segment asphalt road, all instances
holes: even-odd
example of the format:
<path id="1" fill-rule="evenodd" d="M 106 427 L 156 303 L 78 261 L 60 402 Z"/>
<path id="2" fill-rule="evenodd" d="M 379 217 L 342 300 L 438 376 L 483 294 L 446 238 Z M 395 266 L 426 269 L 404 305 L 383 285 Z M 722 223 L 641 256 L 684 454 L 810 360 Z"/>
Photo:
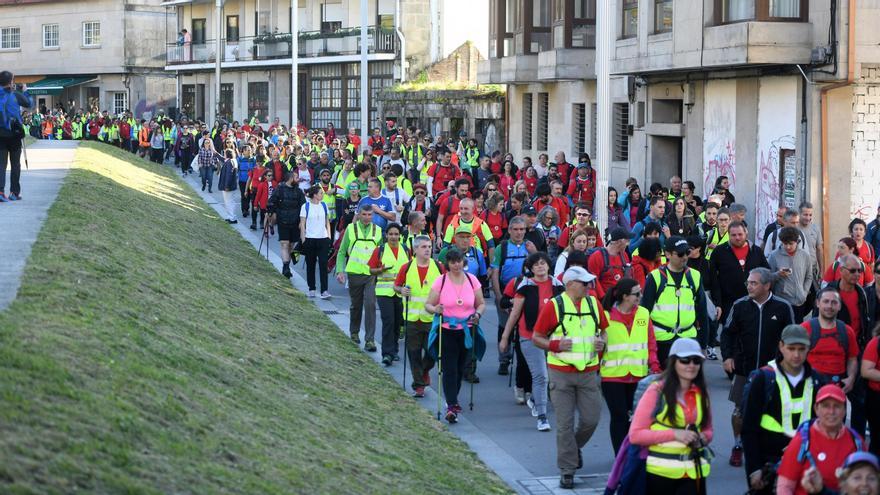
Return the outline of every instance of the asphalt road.
<path id="1" fill-rule="evenodd" d="M 497 318 L 493 300 L 489 298 L 482 326 L 490 342 L 484 359 L 477 365 L 480 383 L 474 386 L 474 411 L 464 408 L 464 422 L 450 426 L 451 431 L 460 428 L 459 434 L 497 472 L 520 493 L 556 493 L 555 480 L 559 473 L 556 464 L 555 432 L 537 432 L 536 424 L 527 407 L 515 404 L 513 388 L 508 386 L 508 376 L 498 376 L 498 352 L 493 340 L 496 336 Z M 709 493 L 740 494 L 747 490 L 743 468 L 732 468 L 727 461 L 734 442 L 729 418 L 733 408 L 727 398 L 729 382 L 718 361 L 707 361 L 705 369 L 711 395 L 714 435 L 711 447 L 717 455 L 708 481 Z M 596 405 L 602 409 L 599 427 L 593 437 L 583 449 L 584 467 L 578 474 L 581 488 L 574 493 L 600 493 L 613 462 L 613 452 L 610 442 L 607 407 L 602 403 Z M 330 274 L 329 290 L 333 297 L 326 301 L 315 300 L 316 305 L 347 332 L 349 301 L 347 290 Z M 250 220 L 240 219 L 235 229 L 254 245 L 259 243 L 261 231 L 249 231 Z M 435 412 L 437 407 L 436 395 L 430 393 L 418 401 L 429 411 Z M 402 383 L 403 368 L 401 360 L 386 369 L 398 383 Z M 303 261 L 292 268 L 302 278 L 294 277 L 294 285 L 302 288 L 306 275 Z M 222 209 L 220 194 L 216 191 L 211 195 L 201 193 L 208 202 Z M 269 241 L 269 249 L 274 258 L 280 254 L 277 236 Z M 466 404 L 470 385 L 465 383 L 462 392 L 462 405 Z M 377 312 L 377 346 L 381 340 L 381 319 Z M 190 176 L 187 181 L 197 189 L 198 178 Z M 549 415 L 551 426 L 556 426 L 551 403 Z M 587 478 L 591 479 L 590 487 L 583 488 Z M 436 369 L 432 373 L 432 381 L 436 383 Z M 381 355 L 373 353 L 377 364 Z"/>

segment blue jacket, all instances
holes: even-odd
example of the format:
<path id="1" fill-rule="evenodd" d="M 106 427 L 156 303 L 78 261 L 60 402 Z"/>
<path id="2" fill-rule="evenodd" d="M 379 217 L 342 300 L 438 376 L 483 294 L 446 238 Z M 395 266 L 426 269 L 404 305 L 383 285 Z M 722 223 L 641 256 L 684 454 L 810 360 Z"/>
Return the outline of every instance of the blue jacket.
<path id="1" fill-rule="evenodd" d="M 247 182 L 248 176 L 249 171 L 255 167 L 256 159 L 253 157 L 248 158 L 240 157 L 239 156 L 238 161 L 239 168 L 238 169 L 238 182 Z"/>
<path id="2" fill-rule="evenodd" d="M 0 88 L 0 128 L 11 129 L 9 123 L 10 119 L 14 119 L 23 124 L 21 116 L 21 107 L 29 108 L 33 107 L 34 103 L 33 99 L 28 92 L 23 92 L 11 91 L 5 88 Z"/>

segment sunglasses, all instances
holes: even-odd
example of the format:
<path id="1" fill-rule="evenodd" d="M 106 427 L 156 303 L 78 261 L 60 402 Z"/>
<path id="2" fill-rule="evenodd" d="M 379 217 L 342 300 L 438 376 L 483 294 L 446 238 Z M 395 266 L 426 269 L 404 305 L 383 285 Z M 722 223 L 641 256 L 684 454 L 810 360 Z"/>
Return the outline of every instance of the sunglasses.
<path id="1" fill-rule="evenodd" d="M 841 267 L 851 273 L 862 273 L 864 270 L 861 268 L 855 268 Z"/>
<path id="2" fill-rule="evenodd" d="M 426 192 L 422 191 L 417 191 L 413 194 L 418 195 L 426 195 Z"/>
<path id="3" fill-rule="evenodd" d="M 495 188 L 488 188 L 487 191 L 490 192 L 495 192 L 498 190 Z"/>
<path id="4" fill-rule="evenodd" d="M 684 365 L 691 365 L 689 364 L 701 365 L 703 361 L 703 359 L 698 357 L 687 357 L 683 358 L 677 358 L 678 362 Z"/>

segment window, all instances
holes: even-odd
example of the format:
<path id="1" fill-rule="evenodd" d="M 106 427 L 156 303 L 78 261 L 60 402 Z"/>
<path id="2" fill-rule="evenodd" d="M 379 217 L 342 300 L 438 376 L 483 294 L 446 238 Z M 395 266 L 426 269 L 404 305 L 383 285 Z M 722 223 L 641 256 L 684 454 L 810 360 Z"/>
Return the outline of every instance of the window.
<path id="1" fill-rule="evenodd" d="M 654 4 L 655 14 L 654 33 L 658 33 L 671 32 L 673 28 L 673 0 L 655 0 Z"/>
<path id="2" fill-rule="evenodd" d="M 248 84 L 248 117 L 256 116 L 259 122 L 268 122 L 268 118 L 269 108 L 268 104 L 269 96 L 268 94 L 269 90 L 268 82 L 252 82 Z"/>
<path id="3" fill-rule="evenodd" d="M 754 19 L 755 13 L 755 0 L 721 0 L 722 22 L 734 22 Z"/>
<path id="4" fill-rule="evenodd" d="M 549 94 L 547 93 L 538 93 L 538 128 L 537 149 L 545 152 L 548 148 L 548 144 Z"/>
<path id="5" fill-rule="evenodd" d="M 598 107 L 597 103 L 591 103 L 591 114 L 590 137 L 590 149 L 589 153 L 591 157 L 595 157 L 597 153 L 596 149 L 597 147 L 597 129 L 598 111 Z"/>
<path id="6" fill-rule="evenodd" d="M 100 88 L 96 87 L 87 87 L 87 100 L 88 108 L 93 112 L 97 112 L 102 108 L 100 104 Z"/>
<path id="7" fill-rule="evenodd" d="M 52 49 L 60 47 L 60 32 L 58 24 L 48 24 L 42 26 L 43 38 L 43 49 Z"/>
<path id="8" fill-rule="evenodd" d="M 627 38 L 636 37 L 638 34 L 638 0 L 623 0 L 623 13 L 622 17 L 623 21 L 622 30 L 622 38 Z"/>
<path id="9" fill-rule="evenodd" d="M 806 22 L 806 16 L 802 14 L 806 11 L 806 0 L 769 0 L 765 1 L 749 0 L 715 0 L 716 17 L 716 23 L 728 23 L 751 20 L 766 21 L 787 21 Z"/>
<path id="10" fill-rule="evenodd" d="M 234 90 L 234 85 L 231 83 L 221 83 L 220 88 L 219 109 L 219 113 L 218 117 L 229 121 L 233 121 Z"/>
<path id="11" fill-rule="evenodd" d="M 532 10 L 530 36 L 530 49 L 533 54 L 551 49 L 551 36 L 550 32 L 552 11 L 551 10 L 550 0 L 532 0 Z"/>
<path id="12" fill-rule="evenodd" d="M 86 21 L 88 22 L 83 22 L 82 41 L 83 46 L 88 47 L 100 46 L 101 42 L 101 29 L 100 22 L 94 21 Z"/>
<path id="13" fill-rule="evenodd" d="M 321 33 L 333 33 L 339 31 L 342 26 L 342 22 L 344 18 L 344 12 L 341 1 L 340 3 L 323 3 L 321 6 Z"/>
<path id="14" fill-rule="evenodd" d="M 377 25 L 384 29 L 389 30 L 394 28 L 394 22 L 395 2 L 392 0 L 378 0 L 377 17 Z"/>
<path id="15" fill-rule="evenodd" d="M 235 15 L 231 15 L 226 17 L 226 42 L 238 42 L 240 37 L 239 24 L 239 16 Z"/>
<path id="16" fill-rule="evenodd" d="M 533 149 L 532 132 L 532 111 L 533 95 L 530 93 L 524 93 L 522 96 L 522 135 L 523 149 L 529 150 Z"/>
<path id="17" fill-rule="evenodd" d="M 192 43 L 197 45 L 198 44 L 205 44 L 206 40 L 206 19 L 203 18 L 199 19 L 192 19 Z"/>
<path id="18" fill-rule="evenodd" d="M 113 92 L 113 114 L 118 115 L 123 113 L 128 107 L 127 102 L 127 94 L 124 92 Z"/>
<path id="19" fill-rule="evenodd" d="M 613 103 L 613 161 L 624 161 L 628 160 L 628 154 L 629 134 L 628 130 L 629 124 L 629 103 Z"/>
<path id="20" fill-rule="evenodd" d="M 574 146 L 573 153 L 575 156 L 579 153 L 585 151 L 586 145 L 586 105 L 582 103 L 573 104 L 573 130 L 572 134 L 574 138 Z"/>
<path id="21" fill-rule="evenodd" d="M 184 115 L 191 119 L 195 118 L 196 104 L 196 88 L 194 84 L 182 84 L 181 103 L 181 109 Z"/>
<path id="22" fill-rule="evenodd" d="M 256 19 L 255 25 L 256 29 L 256 35 L 264 34 L 272 32 L 271 19 L 272 21 L 271 11 L 267 10 L 261 10 L 255 13 Z M 263 9 L 267 8 L 264 5 Z"/>
<path id="23" fill-rule="evenodd" d="M 0 28 L 0 49 L 8 50 L 9 49 L 20 49 L 20 27 L 7 27 L 5 28 Z"/>

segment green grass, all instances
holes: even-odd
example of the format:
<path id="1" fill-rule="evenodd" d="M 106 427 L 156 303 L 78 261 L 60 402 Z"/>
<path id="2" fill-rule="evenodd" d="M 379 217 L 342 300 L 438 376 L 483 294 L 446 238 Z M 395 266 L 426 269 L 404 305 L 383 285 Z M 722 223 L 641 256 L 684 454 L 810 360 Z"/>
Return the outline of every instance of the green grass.
<path id="1" fill-rule="evenodd" d="M 105 146 L 84 142 L 29 258 L 17 299 L 0 317 L 0 493 L 384 493 L 504 493 L 510 491 L 477 457 L 409 397 L 353 344 L 170 171 Z"/>

